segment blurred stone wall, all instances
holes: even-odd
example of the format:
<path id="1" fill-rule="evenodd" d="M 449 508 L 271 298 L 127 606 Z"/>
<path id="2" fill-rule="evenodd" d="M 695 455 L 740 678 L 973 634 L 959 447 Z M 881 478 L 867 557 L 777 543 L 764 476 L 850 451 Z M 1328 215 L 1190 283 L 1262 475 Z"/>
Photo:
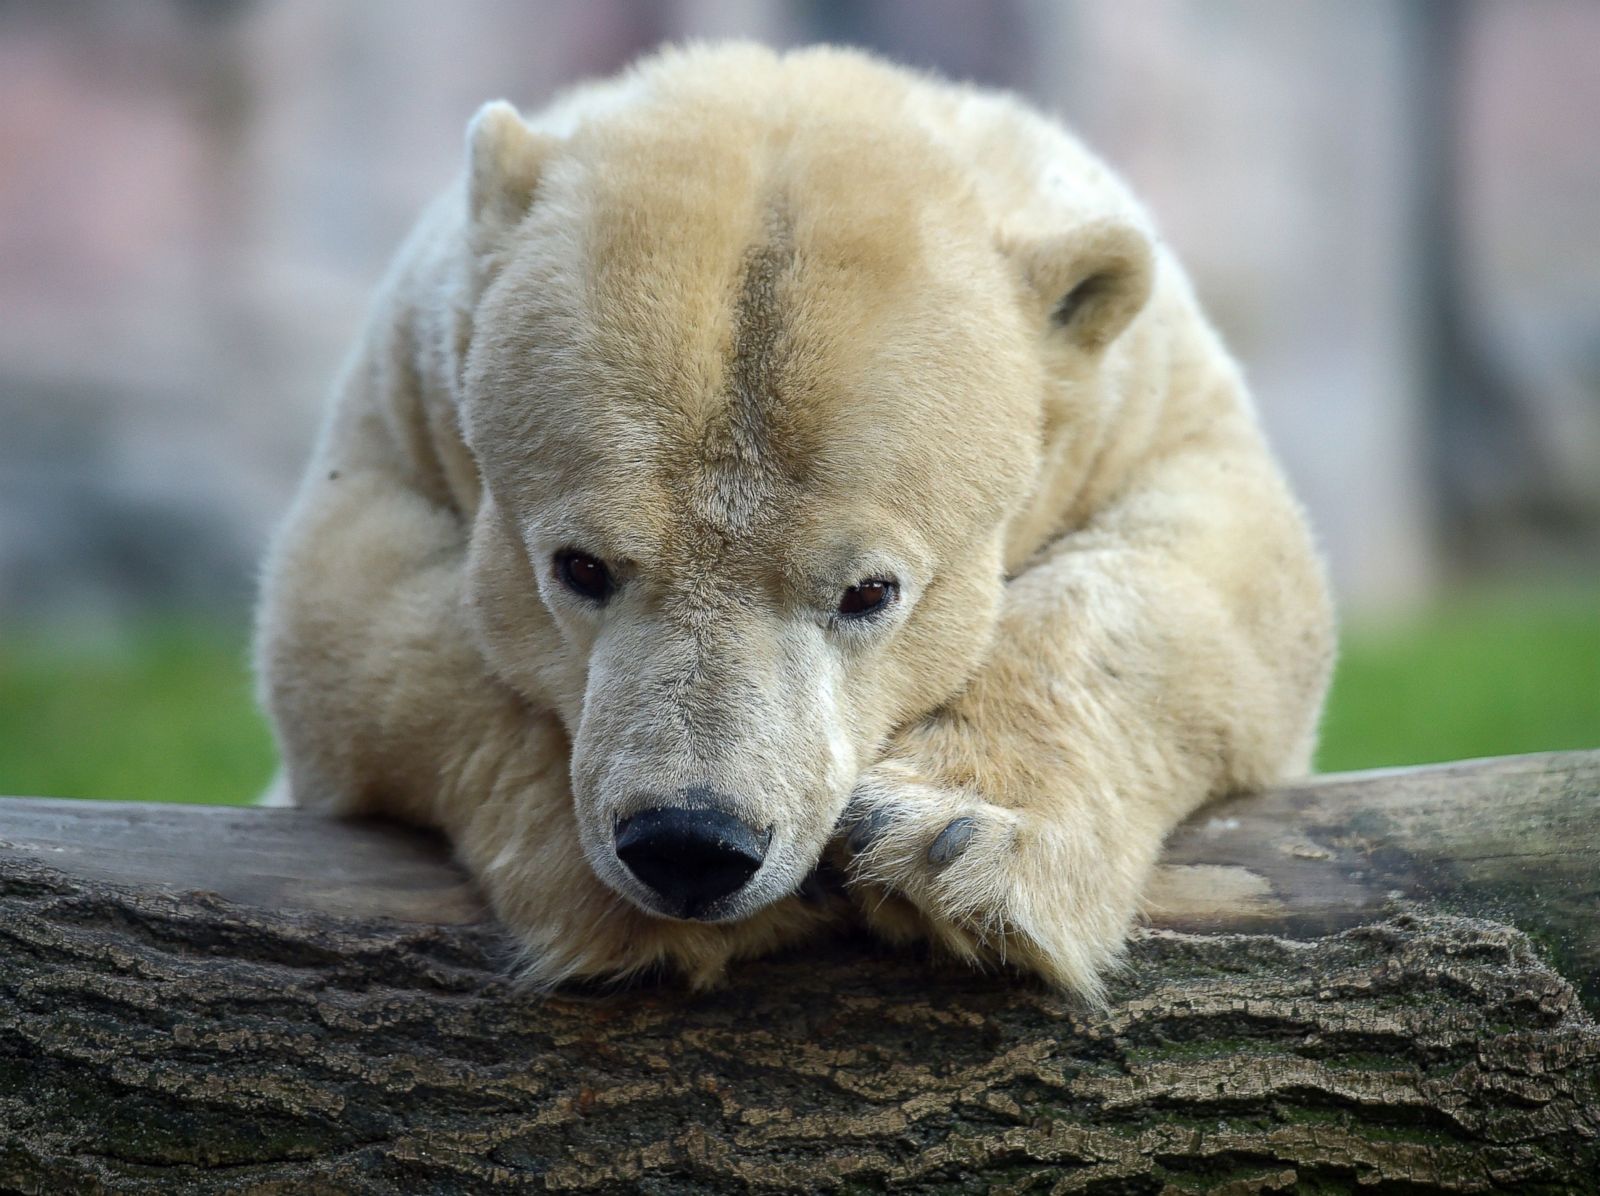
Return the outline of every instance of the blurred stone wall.
<path id="1" fill-rule="evenodd" d="M 0 5 L 0 619 L 35 611 L 111 618 L 161 604 L 237 611 L 248 601 L 253 563 L 296 478 L 328 384 L 376 280 L 419 205 L 457 169 L 463 123 L 481 100 L 502 95 L 530 108 L 567 81 L 612 70 L 665 37 L 752 36 L 777 44 L 849 40 L 959 77 L 1018 88 L 1066 116 L 1144 193 L 1252 376 L 1265 420 L 1319 527 L 1347 602 L 1372 606 L 1412 601 L 1467 570 L 1600 567 L 1600 73 L 1591 69 L 1600 11 L 1590 0 L 1498 5 L 1490 0 L 1143 0 L 1137 5 L 1088 0 L 546 0 L 261 0 Z M 1437 2 L 1463 13 L 1443 53 Z"/>

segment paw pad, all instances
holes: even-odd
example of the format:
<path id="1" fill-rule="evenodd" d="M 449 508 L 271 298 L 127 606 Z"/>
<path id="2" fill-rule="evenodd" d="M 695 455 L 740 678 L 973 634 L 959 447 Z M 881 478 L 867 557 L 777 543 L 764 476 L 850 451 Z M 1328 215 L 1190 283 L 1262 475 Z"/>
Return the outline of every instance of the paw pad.
<path id="1" fill-rule="evenodd" d="M 940 865 L 946 864 L 958 857 L 968 846 L 976 829 L 976 820 L 970 817 L 961 817 L 950 822 L 939 834 L 928 849 L 927 858 L 931 864 Z"/>

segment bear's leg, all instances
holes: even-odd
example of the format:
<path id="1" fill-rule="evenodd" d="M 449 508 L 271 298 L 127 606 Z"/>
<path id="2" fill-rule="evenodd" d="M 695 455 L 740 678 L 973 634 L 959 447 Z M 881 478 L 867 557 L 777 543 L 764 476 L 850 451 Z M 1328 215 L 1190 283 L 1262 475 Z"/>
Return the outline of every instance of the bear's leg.
<path id="1" fill-rule="evenodd" d="M 1298 511 L 1253 431 L 1223 417 L 1210 433 L 1153 462 L 1121 502 L 1066 537 L 1008 584 L 993 654 L 954 703 L 899 734 L 858 783 L 840 843 L 867 919 L 893 938 L 920 931 L 969 959 L 1015 962 L 1066 988 L 1094 994 L 1099 973 L 1119 951 L 1167 831 L 1208 796 L 1262 785 L 1307 769 L 1318 709 L 1332 661 L 1332 620 L 1322 575 Z"/>
<path id="2" fill-rule="evenodd" d="M 1060 800 L 1053 781 L 1032 802 L 1001 786 L 999 801 L 965 778 L 971 770 L 944 767 L 948 752 L 926 750 L 919 766 L 917 749 L 902 749 L 863 776 L 854 796 L 845 846 L 850 876 L 870 926 L 892 940 L 927 937 L 967 962 L 1011 964 L 1037 973 L 1058 986 L 1095 996 L 1099 974 L 1117 955 L 1138 905 L 1140 891 L 1166 829 L 1143 815 L 1136 802 L 1121 803 L 1113 792 L 1084 787 L 1074 800 Z"/>

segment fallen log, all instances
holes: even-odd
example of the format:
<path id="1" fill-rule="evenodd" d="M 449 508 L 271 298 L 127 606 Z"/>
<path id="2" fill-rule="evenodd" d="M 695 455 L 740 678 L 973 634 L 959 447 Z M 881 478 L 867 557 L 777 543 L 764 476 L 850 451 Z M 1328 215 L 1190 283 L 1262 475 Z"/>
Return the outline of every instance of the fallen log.
<path id="1" fill-rule="evenodd" d="M 1600 752 L 1570 753 L 1331 777 L 1209 807 L 1173 836 L 1141 931 L 1105 1008 L 1085 1008 L 1013 975 L 980 975 L 852 938 L 738 967 L 724 990 L 697 996 L 670 984 L 534 998 L 505 981 L 503 940 L 437 840 L 393 825 L 333 822 L 295 811 L 0 799 L 0 1189 L 23 1192 L 890 1191 L 1221 1192 L 1334 1191 L 1373 1184 L 1383 1192 L 1596 1192 L 1600 1182 Z"/>

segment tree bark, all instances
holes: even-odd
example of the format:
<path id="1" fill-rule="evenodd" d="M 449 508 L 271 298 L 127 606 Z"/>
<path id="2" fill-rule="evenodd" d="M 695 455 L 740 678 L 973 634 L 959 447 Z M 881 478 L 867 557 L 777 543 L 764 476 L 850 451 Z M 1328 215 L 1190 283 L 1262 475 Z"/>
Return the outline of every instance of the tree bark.
<path id="1" fill-rule="evenodd" d="M 696 996 L 669 984 L 535 998 L 504 979 L 505 942 L 438 841 L 389 825 L 327 822 L 298 811 L 0 800 L 0 1189 L 28 1192 L 969 1191 L 1136 1193 L 1327 1191 L 1374 1184 L 1383 1192 L 1596 1192 L 1600 1182 L 1600 753 L 1569 753 L 1330 778 L 1210 807 L 1175 834 L 1151 897 L 1150 926 L 1136 936 L 1106 1008 L 1085 1008 L 1013 975 L 981 975 L 851 938 L 739 967 L 723 990 Z"/>

